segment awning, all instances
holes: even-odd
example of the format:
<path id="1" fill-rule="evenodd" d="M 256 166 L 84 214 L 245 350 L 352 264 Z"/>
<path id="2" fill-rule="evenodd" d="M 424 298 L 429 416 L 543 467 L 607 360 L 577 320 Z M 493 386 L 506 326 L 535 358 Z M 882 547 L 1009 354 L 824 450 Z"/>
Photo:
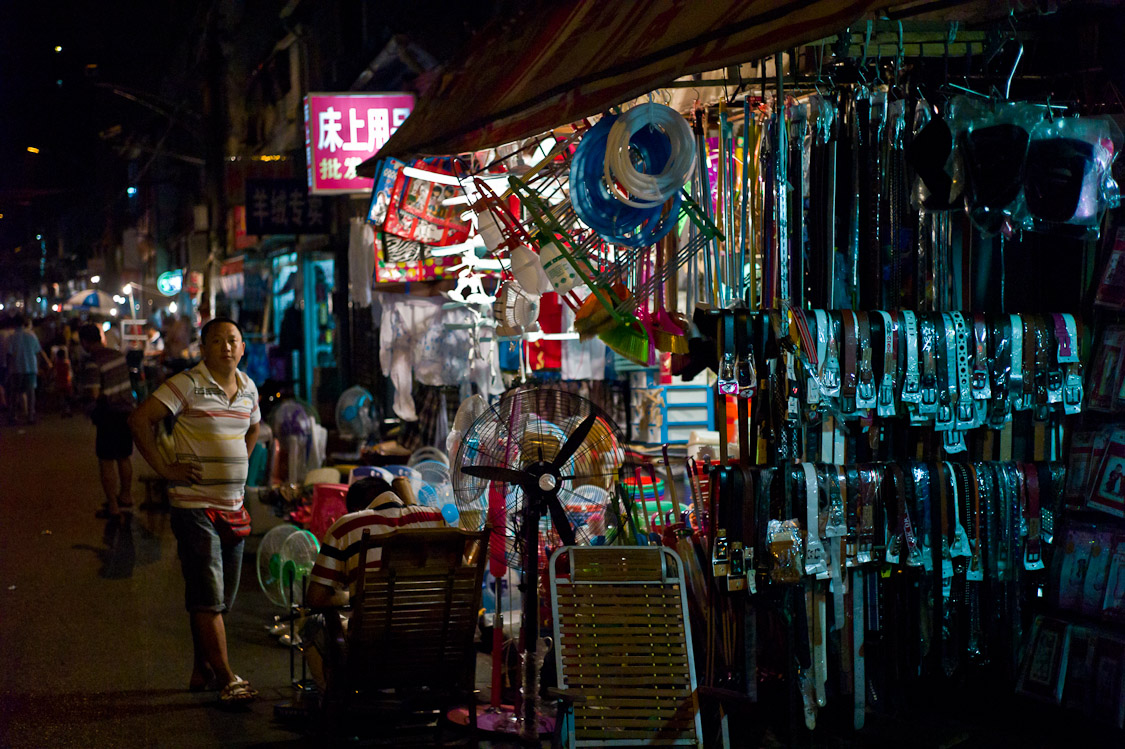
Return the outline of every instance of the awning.
<path id="1" fill-rule="evenodd" d="M 598 113 L 686 75 L 753 60 L 840 32 L 880 3 L 873 0 L 734 0 L 707 2 L 684 0 L 639 0 L 635 1 L 573 0 L 567 2 L 533 4 L 533 11 L 487 26 L 468 43 L 466 51 L 443 70 L 431 88 L 420 97 L 412 114 L 376 156 L 358 167 L 363 176 L 373 176 L 377 159 L 461 153 L 499 146 Z"/>

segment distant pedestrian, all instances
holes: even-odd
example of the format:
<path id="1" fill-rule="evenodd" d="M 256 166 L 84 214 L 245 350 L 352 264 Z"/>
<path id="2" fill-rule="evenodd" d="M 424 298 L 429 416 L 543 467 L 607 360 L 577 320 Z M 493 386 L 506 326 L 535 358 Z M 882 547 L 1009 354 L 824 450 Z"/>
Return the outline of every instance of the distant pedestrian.
<path id="1" fill-rule="evenodd" d="M 80 343 L 88 355 L 83 374 L 83 382 L 87 398 L 94 401 L 91 417 L 96 427 L 96 441 L 95 450 L 99 463 L 101 483 L 106 496 L 106 507 L 98 516 L 118 517 L 123 512 L 132 512 L 132 473 L 131 458 L 133 446 L 128 420 L 136 406 L 125 358 L 119 351 L 105 346 L 101 329 L 94 323 L 81 326 L 79 333 Z"/>
<path id="2" fill-rule="evenodd" d="M 61 403 L 63 416 L 68 417 L 72 415 L 73 382 L 72 369 L 67 350 L 65 346 L 60 346 L 55 350 L 54 373 L 54 379 L 55 389 Z"/>
<path id="3" fill-rule="evenodd" d="M 32 323 L 30 318 L 18 318 L 17 329 L 9 338 L 6 345 L 6 355 L 11 386 L 10 422 L 14 423 L 22 400 L 25 404 L 27 423 L 32 424 L 37 423 L 36 402 L 36 391 L 38 383 L 38 365 L 40 357 L 49 369 L 51 362 L 44 352 L 37 337 L 32 331 Z"/>
<path id="4" fill-rule="evenodd" d="M 194 664 L 188 687 L 194 692 L 211 686 L 221 689 L 220 698 L 225 704 L 253 700 L 257 692 L 230 668 L 223 615 L 232 609 L 240 580 L 244 541 L 250 530 L 250 517 L 243 504 L 249 453 L 256 444 L 260 418 L 257 390 L 252 380 L 236 368 L 246 350 L 240 327 L 231 319 L 215 318 L 202 328 L 202 363 L 167 379 L 137 410 L 130 422 L 137 448 L 158 474 L 170 481 L 171 527 L 177 539 L 194 647 Z M 153 429 L 171 414 L 178 417 L 172 433 L 174 457 L 161 454 Z"/>

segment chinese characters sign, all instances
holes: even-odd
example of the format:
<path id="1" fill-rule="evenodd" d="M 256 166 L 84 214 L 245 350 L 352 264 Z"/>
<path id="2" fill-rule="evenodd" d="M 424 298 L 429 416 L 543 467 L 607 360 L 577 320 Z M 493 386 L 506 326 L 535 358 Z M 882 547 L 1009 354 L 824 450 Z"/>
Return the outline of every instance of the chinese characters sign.
<path id="1" fill-rule="evenodd" d="M 290 234 L 314 234 L 327 233 L 328 219 L 322 199 L 308 194 L 307 186 L 300 179 L 263 179 L 247 178 L 245 183 L 246 197 L 246 232 L 253 235 Z"/>
<path id="2" fill-rule="evenodd" d="M 402 124 L 413 108 L 414 98 L 412 94 L 329 94 L 311 93 L 305 97 L 306 151 L 309 191 L 313 194 L 333 194 L 371 192 L 371 179 L 357 176 L 356 167 L 376 153 Z"/>

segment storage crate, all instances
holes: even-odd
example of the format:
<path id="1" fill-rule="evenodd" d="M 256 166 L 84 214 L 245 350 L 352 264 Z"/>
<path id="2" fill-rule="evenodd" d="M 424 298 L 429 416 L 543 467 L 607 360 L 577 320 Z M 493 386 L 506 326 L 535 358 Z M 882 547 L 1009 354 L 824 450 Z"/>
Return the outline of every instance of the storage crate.
<path id="1" fill-rule="evenodd" d="M 650 444 L 682 444 L 687 442 L 692 431 L 711 428 L 714 418 L 714 400 L 712 388 L 705 385 L 666 385 L 650 388 L 633 389 L 630 413 L 635 441 Z"/>

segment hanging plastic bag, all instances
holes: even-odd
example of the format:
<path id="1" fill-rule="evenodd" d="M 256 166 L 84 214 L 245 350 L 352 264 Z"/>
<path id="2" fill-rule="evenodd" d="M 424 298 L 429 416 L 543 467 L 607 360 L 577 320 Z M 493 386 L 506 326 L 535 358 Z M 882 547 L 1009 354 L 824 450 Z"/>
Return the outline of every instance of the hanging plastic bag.
<path id="1" fill-rule="evenodd" d="M 1041 118 L 1043 112 L 1032 105 L 1020 102 L 1002 102 L 980 101 L 958 96 L 951 104 L 951 127 L 955 135 L 956 149 L 953 177 L 955 190 L 958 182 L 963 182 L 966 206 L 971 220 L 986 235 L 1010 231 L 1023 223 L 1026 213 L 1023 191 L 1031 130 Z"/>
<path id="2" fill-rule="evenodd" d="M 1028 227 L 1041 231 L 1056 229 L 1063 223 L 1084 228 L 1095 237 L 1105 209 L 1117 207 L 1120 201 L 1118 186 L 1112 176 L 1112 163 L 1121 146 L 1122 138 L 1120 129 L 1108 118 L 1088 118 L 1082 117 L 1039 122 L 1031 133 L 1024 189 L 1029 216 Z"/>
<path id="3" fill-rule="evenodd" d="M 433 246 L 444 246 L 462 243 L 468 238 L 471 224 L 461 219 L 459 207 L 444 205 L 445 200 L 462 194 L 461 187 L 408 176 L 399 169 L 383 227 L 387 233 Z M 415 168 L 438 175 L 453 176 L 452 159 L 425 159 L 414 163 Z"/>
<path id="4" fill-rule="evenodd" d="M 912 195 L 912 205 L 925 212 L 950 210 L 961 205 L 961 184 L 955 191 L 953 177 L 950 172 L 953 150 L 953 134 L 946 119 L 925 100 L 921 98 L 916 106 L 912 140 L 905 150 L 906 159 L 917 175 Z"/>

